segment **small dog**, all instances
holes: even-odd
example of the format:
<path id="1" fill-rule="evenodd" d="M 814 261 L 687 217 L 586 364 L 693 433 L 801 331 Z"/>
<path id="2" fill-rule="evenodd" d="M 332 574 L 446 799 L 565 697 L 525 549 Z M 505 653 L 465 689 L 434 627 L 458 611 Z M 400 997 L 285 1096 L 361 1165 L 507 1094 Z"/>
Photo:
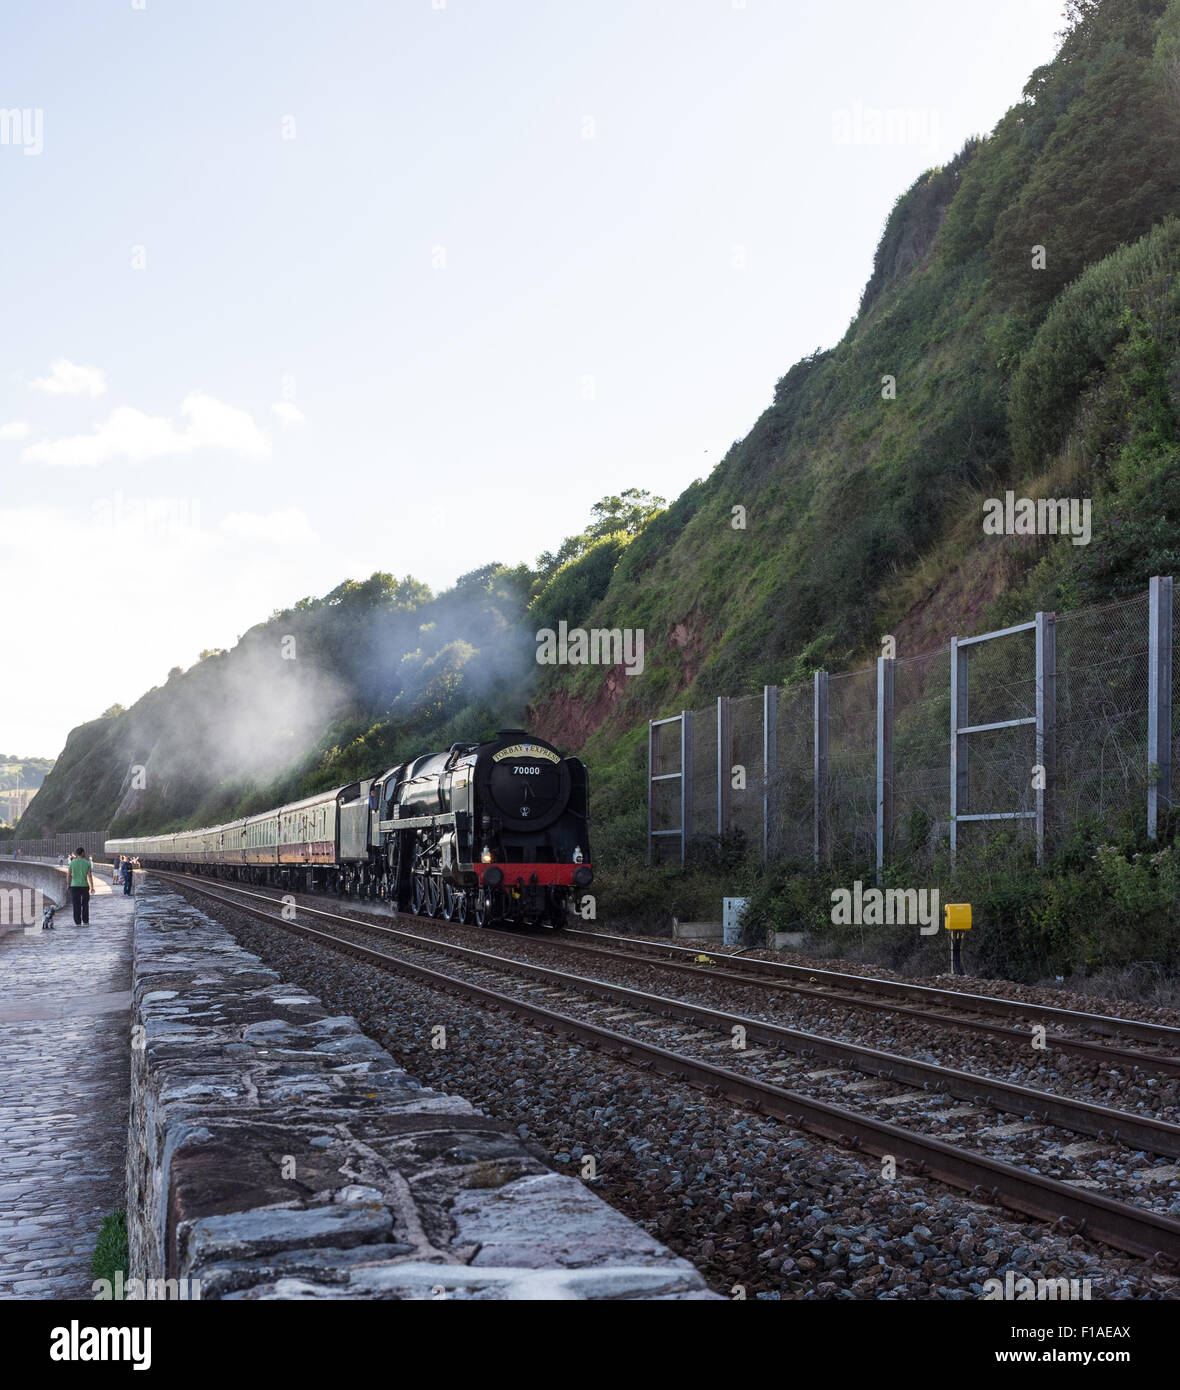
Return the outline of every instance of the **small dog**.
<path id="1" fill-rule="evenodd" d="M 46 904 L 43 913 L 41 927 L 43 931 L 55 930 L 54 916 L 57 909 L 57 905 L 51 902 Z"/>

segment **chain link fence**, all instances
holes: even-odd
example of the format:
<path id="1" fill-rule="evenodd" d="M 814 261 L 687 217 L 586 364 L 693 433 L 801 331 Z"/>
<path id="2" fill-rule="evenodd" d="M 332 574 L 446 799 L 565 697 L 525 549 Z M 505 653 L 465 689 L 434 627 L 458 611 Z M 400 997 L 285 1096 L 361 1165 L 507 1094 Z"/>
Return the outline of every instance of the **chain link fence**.
<path id="1" fill-rule="evenodd" d="M 808 861 L 812 860 L 814 839 L 814 788 L 813 765 L 814 721 L 814 691 L 811 685 L 778 689 L 774 731 L 774 764 L 766 789 L 768 806 L 767 853 L 772 860 Z"/>
<path id="2" fill-rule="evenodd" d="M 1057 618 L 1056 767 L 1053 823 L 1060 834 L 1088 818 L 1108 826 L 1125 813 L 1137 813 L 1146 803 L 1148 776 L 1149 654 L 1148 595 L 1142 595 L 1127 601 L 1067 614 Z"/>
<path id="3" fill-rule="evenodd" d="M 1170 804 L 1172 765 L 1180 771 L 1180 659 L 1171 660 L 1171 634 L 1180 617 L 1171 579 L 1161 579 L 1143 595 L 957 641 L 948 647 L 838 675 L 817 674 L 815 685 L 767 689 L 653 723 L 650 804 L 653 861 L 678 860 L 691 843 L 701 851 L 736 843 L 774 860 L 803 864 L 837 859 L 864 867 L 876 862 L 925 869 L 941 854 L 978 846 L 1000 833 L 1016 844 L 1035 840 L 1039 857 L 1080 825 L 1110 826 L 1134 816 L 1156 832 L 1148 807 L 1148 790 L 1156 790 L 1161 808 Z M 1154 763 L 1147 756 L 1153 729 L 1160 751 Z M 682 724 L 686 766 L 680 767 Z"/>
<path id="4" fill-rule="evenodd" d="M 948 840 L 950 809 L 948 739 L 950 712 L 950 656 L 948 648 L 914 657 L 897 659 L 894 670 L 894 814 L 891 840 L 885 847 L 885 857 L 917 866 L 927 865 Z"/>
<path id="5" fill-rule="evenodd" d="M 728 800 L 728 823 L 730 831 L 740 836 L 743 844 L 761 850 L 763 838 L 764 742 L 764 698 L 760 696 L 747 696 L 729 700 L 729 734 L 730 754 L 725 772 L 729 779 Z"/>
<path id="6" fill-rule="evenodd" d="M 867 668 L 850 673 L 830 676 L 828 683 L 827 795 L 820 798 L 821 845 L 839 846 L 857 862 L 873 858 L 876 834 L 877 774 L 876 770 L 877 668 Z"/>

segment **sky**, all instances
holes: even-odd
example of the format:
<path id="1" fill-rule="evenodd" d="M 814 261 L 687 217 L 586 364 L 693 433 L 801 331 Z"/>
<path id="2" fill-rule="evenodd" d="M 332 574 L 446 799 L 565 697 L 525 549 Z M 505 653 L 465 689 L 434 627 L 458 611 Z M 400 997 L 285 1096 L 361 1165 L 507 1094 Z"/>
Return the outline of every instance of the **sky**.
<path id="1" fill-rule="evenodd" d="M 914 179 L 993 126 L 1056 47 L 1064 0 L 989 0 L 986 7 L 937 0 L 299 0 L 7 0 L 0 63 L 0 170 L 6 249 L 0 353 L 0 559 L 4 679 L 0 679 L 0 753 L 53 757 L 72 727 L 140 694 L 281 608 L 377 570 L 414 575 L 438 590 L 488 561 L 527 562 L 584 528 L 595 500 L 631 486 L 672 499 L 749 430 L 793 361 L 840 338 L 854 314 L 888 210 Z"/>

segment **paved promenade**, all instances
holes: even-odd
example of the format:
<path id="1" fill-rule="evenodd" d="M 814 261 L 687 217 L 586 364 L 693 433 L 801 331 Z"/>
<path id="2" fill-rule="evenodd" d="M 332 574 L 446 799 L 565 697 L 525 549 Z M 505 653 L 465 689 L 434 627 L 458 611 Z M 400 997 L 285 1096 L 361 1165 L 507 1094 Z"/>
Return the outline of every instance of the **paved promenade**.
<path id="1" fill-rule="evenodd" d="M 54 932 L 28 934 L 16 929 L 0 937 L 0 1298 L 92 1298 L 90 1260 L 101 1219 L 124 1206 L 124 1170 L 129 1084 L 128 1020 L 133 899 L 110 887 L 108 866 L 96 866 L 90 928 L 74 926 L 69 906 L 58 913 Z"/>

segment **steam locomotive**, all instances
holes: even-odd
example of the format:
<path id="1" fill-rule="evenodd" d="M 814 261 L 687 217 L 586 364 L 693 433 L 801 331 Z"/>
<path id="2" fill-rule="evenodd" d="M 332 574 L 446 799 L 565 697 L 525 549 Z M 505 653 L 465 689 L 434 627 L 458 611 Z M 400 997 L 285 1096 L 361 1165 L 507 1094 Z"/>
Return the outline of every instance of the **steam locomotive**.
<path id="1" fill-rule="evenodd" d="M 522 730 L 507 729 L 488 742 L 455 744 L 446 752 L 426 754 L 378 775 L 216 827 L 105 842 L 107 853 L 136 856 L 143 866 L 187 870 L 236 881 L 389 900 L 405 911 L 485 926 L 498 921 L 558 928 L 593 879 L 588 838 L 588 778 L 583 763 Z"/>

